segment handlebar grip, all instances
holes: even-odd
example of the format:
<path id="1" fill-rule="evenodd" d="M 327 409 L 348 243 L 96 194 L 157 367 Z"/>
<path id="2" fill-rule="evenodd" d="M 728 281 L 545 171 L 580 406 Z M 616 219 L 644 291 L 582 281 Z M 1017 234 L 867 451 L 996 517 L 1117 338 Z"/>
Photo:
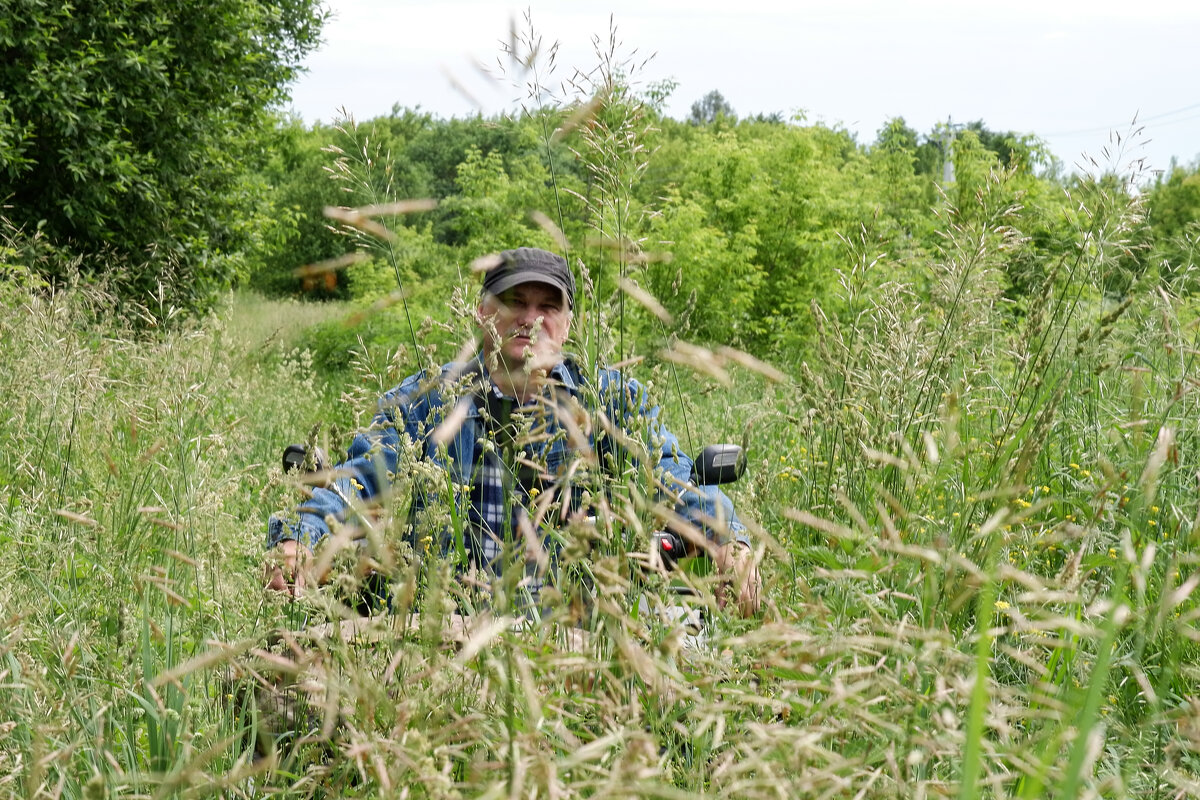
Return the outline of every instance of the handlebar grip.
<path id="1" fill-rule="evenodd" d="M 686 545 L 681 537 L 671 531 L 659 531 L 652 535 L 653 548 L 661 560 L 665 568 L 669 570 L 674 568 L 678 559 L 688 556 Z"/>
<path id="2" fill-rule="evenodd" d="M 328 460 L 323 450 L 318 447 L 314 449 L 312 456 L 311 469 L 305 469 L 308 459 L 308 448 L 302 444 L 291 444 L 285 448 L 282 458 L 282 465 L 285 473 L 296 471 L 303 473 L 318 472 L 328 469 Z"/>

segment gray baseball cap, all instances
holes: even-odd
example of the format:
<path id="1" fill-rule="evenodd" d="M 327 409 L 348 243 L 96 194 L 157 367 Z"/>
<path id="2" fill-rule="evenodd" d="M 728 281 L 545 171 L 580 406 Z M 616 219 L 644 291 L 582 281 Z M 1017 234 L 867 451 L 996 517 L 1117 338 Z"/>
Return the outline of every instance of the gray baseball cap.
<path id="1" fill-rule="evenodd" d="M 485 274 L 482 288 L 490 294 L 497 295 L 513 287 L 524 283 L 539 282 L 557 287 L 565 294 L 569 308 L 574 308 L 575 281 L 566 259 L 554 253 L 538 248 L 523 247 L 501 252 L 499 263 Z"/>

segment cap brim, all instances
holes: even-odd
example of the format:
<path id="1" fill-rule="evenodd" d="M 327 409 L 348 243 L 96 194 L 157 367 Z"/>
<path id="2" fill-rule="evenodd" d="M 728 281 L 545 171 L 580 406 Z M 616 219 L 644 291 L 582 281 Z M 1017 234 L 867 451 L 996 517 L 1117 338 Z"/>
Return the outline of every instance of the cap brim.
<path id="1" fill-rule="evenodd" d="M 571 305 L 571 292 L 563 282 L 551 276 L 525 272 L 508 275 L 496 281 L 493 285 L 485 287 L 491 294 L 496 295 L 521 284 L 532 283 L 539 283 L 552 286 L 560 290 L 568 304 Z"/>

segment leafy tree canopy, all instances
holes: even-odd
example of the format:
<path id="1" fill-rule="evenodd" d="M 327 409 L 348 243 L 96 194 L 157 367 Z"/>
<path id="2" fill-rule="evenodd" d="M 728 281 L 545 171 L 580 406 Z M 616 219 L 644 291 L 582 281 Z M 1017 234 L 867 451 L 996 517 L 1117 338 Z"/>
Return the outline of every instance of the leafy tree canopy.
<path id="1" fill-rule="evenodd" d="M 733 107 L 718 90 L 712 90 L 699 100 L 692 104 L 688 121 L 694 125 L 701 125 L 710 124 L 723 117 L 736 120 L 737 116 Z"/>
<path id="2" fill-rule="evenodd" d="M 202 302 L 206 291 L 230 282 L 255 193 L 244 168 L 260 156 L 259 134 L 267 128 L 270 109 L 282 100 L 303 56 L 316 46 L 325 13 L 317 0 L 217 0 L 185 4 L 170 0 L 99 0 L 80 5 L 29 0 L 2 0 L 0 15 L 0 192 L 12 220 L 28 232 L 38 230 L 51 241 L 83 254 L 105 251 L 119 256 L 133 274 L 134 291 L 151 288 L 168 273 L 191 295 L 183 301 Z"/>

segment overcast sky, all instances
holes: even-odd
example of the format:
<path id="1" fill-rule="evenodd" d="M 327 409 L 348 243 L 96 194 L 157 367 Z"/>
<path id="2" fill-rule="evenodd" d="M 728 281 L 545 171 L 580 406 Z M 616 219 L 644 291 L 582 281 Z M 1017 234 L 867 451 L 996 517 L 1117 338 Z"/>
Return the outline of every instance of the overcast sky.
<path id="1" fill-rule="evenodd" d="M 685 118 L 693 102 L 716 88 L 740 115 L 780 112 L 851 129 L 867 144 L 886 119 L 899 115 L 922 134 L 939 121 L 967 122 L 982 119 L 989 129 L 1038 134 L 1070 170 L 1084 152 L 1099 160 L 1113 130 L 1129 141 L 1135 115 L 1142 130 L 1122 157 L 1144 156 L 1151 168 L 1165 168 L 1173 155 L 1183 164 L 1200 158 L 1200 3 L 1195 0 L 1010 0 L 984 3 L 973 0 L 714 1 L 710 0 L 542 0 L 524 4 L 454 0 L 326 0 L 335 15 L 324 31 L 325 44 L 306 61 L 309 72 L 293 88 L 293 108 L 308 121 L 333 120 L 341 107 L 361 120 L 388 113 L 395 103 L 447 117 L 512 110 L 525 96 L 524 90 L 484 74 L 477 65 L 495 66 L 513 23 L 523 31 L 527 9 L 545 48 L 558 41 L 557 67 L 548 83 L 555 85 L 596 64 L 593 36 L 607 46 L 611 18 L 621 45 L 617 54 L 645 63 L 633 76 L 642 86 L 669 78 L 679 83 L 666 108 L 671 117 Z"/>

